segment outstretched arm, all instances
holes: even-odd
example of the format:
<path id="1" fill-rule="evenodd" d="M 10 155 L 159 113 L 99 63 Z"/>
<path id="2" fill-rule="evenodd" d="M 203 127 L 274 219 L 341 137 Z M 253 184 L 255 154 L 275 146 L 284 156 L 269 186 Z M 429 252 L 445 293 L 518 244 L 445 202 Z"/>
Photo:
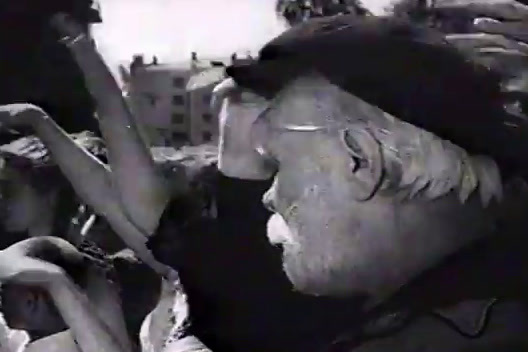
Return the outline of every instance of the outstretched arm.
<path id="1" fill-rule="evenodd" d="M 21 104 L 0 105 L 0 125 L 7 127 L 22 126 L 31 128 L 49 150 L 58 166 L 72 185 L 78 196 L 100 213 L 107 213 L 110 206 L 114 202 L 115 193 L 112 189 L 109 169 L 89 152 L 75 143 L 76 142 L 41 109 L 34 104 Z"/>
<path id="2" fill-rule="evenodd" d="M 109 169 L 89 152 L 78 145 L 42 109 L 30 104 L 11 104 L 0 106 L 0 125 L 9 126 L 21 125 L 32 128 L 49 150 L 55 161 L 71 184 L 77 194 L 83 201 L 106 219 L 111 227 L 131 249 L 135 251 L 138 257 L 159 273 L 164 275 L 168 272 L 166 267 L 155 260 L 152 254 L 146 246 L 146 237 L 137 227 L 128 220 L 123 211 L 116 192 L 113 187 Z"/>
<path id="3" fill-rule="evenodd" d="M 95 308 L 84 294 L 82 294 L 72 281 L 68 277 L 64 276 L 55 278 L 49 287 L 49 292 L 57 308 L 83 352 L 131 352 L 127 346 L 123 346 L 115 336 L 109 332 L 110 330 L 97 314 Z"/>
<path id="4" fill-rule="evenodd" d="M 112 173 L 112 179 L 126 213 L 138 226 L 150 234 L 155 230 L 160 216 L 169 198 L 166 181 L 155 165 L 148 148 L 142 140 L 133 116 L 124 99 L 122 93 L 103 60 L 79 25 L 64 15 L 56 15 L 53 21 L 54 26 L 67 38 L 67 44 L 84 75 L 87 86 L 97 103 L 97 108 L 101 130 L 106 141 Z"/>
<path id="5" fill-rule="evenodd" d="M 0 252 L 0 282 L 7 282 L 28 287 L 40 288 L 47 291 L 76 341 L 81 351 L 86 352 L 130 352 L 130 348 L 115 337 L 113 331 L 100 316 L 97 309 L 72 281 L 63 268 L 47 261 L 45 257 L 60 259 L 65 263 L 76 265 L 84 265 L 84 258 L 71 244 L 64 240 L 56 237 L 39 237 L 21 241 Z M 41 307 L 35 306 L 43 302 L 36 300 L 27 304 L 28 314 L 38 312 Z"/>

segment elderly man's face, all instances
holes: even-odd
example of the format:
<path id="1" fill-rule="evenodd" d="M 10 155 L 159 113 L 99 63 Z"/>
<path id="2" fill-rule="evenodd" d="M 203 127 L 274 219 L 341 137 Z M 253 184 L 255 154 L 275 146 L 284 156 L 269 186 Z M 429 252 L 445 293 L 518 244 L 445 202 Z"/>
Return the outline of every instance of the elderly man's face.
<path id="1" fill-rule="evenodd" d="M 366 121 L 374 123 L 360 108 L 348 110 L 358 116 L 349 116 L 345 124 L 338 116 L 347 108 L 338 103 L 339 89 L 320 79 L 304 79 L 293 83 L 263 110 L 259 116 L 234 116 L 227 114 L 222 118 L 224 143 L 220 149 L 220 160 L 244 156 L 248 168 L 232 169 L 221 163 L 221 171 L 230 177 L 267 179 L 274 173 L 274 183 L 263 198 L 264 205 L 274 213 L 268 224 L 268 237 L 271 243 L 282 246 L 285 272 L 298 290 L 313 294 L 384 296 L 392 293 L 421 271 L 468 240 L 474 234 L 468 229 L 481 215 L 480 211 L 461 212 L 461 205 L 452 197 L 428 202 L 417 200 L 403 204 L 392 195 L 381 196 L 377 192 L 383 172 L 379 145 L 374 137 L 360 128 L 355 128 Z M 236 135 L 234 126 L 243 126 L 245 141 L 230 150 L 227 138 Z M 447 225 L 446 218 L 456 225 Z M 225 132 L 230 125 L 229 135 Z"/>

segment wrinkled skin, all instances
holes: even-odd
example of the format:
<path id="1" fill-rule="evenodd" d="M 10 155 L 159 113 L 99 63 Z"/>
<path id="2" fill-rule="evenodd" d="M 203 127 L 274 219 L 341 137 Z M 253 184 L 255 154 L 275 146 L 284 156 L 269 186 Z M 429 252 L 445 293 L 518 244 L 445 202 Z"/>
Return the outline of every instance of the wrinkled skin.
<path id="1" fill-rule="evenodd" d="M 304 132 L 282 131 L 269 127 L 265 136 L 258 137 L 265 142 L 264 154 L 251 161 L 255 165 L 268 165 L 260 175 L 265 180 L 275 170 L 274 183 L 264 197 L 264 204 L 276 214 L 268 222 L 268 237 L 272 243 L 282 245 L 285 272 L 299 291 L 319 295 L 352 295 L 367 296 L 375 302 L 392 294 L 412 278 L 471 241 L 490 233 L 491 229 L 487 214 L 475 196 L 463 205 L 451 195 L 433 201 L 417 198 L 407 202 L 399 202 L 394 194 L 376 194 L 366 202 L 363 195 L 372 193 L 381 178 L 376 160 L 375 145 L 357 137 L 356 142 L 368 158 L 366 165 L 358 167 L 340 138 L 337 130 Z M 343 126 L 343 121 L 327 118 L 335 115 L 332 107 L 339 106 L 344 96 L 349 100 L 348 113 L 354 113 L 353 98 L 319 77 L 308 77 L 291 83 L 260 117 L 270 126 L 298 125 Z M 249 172 L 250 159 L 255 157 L 255 147 L 251 143 L 231 149 L 226 141 L 220 151 L 220 170 L 228 176 L 236 176 L 237 169 L 226 169 L 228 164 L 221 161 L 237 157 L 245 160 L 243 171 L 239 177 L 244 178 Z M 225 114 L 222 118 L 224 140 L 234 135 L 255 135 L 246 122 L 238 124 L 234 121 L 256 117 Z M 370 111 L 370 122 L 376 124 L 379 120 L 375 109 Z M 356 108 L 357 119 L 365 117 L 364 112 Z M 269 159 L 275 160 L 276 170 L 271 169 Z M 234 131 L 239 127 L 246 129 Z"/>

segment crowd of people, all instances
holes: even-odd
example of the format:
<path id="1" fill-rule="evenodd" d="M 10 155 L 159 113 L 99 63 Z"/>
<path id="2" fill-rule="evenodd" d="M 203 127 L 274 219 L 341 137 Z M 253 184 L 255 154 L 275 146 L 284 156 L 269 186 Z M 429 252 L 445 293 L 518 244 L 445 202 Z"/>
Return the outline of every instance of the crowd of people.
<path id="1" fill-rule="evenodd" d="M 74 58 L 95 101 L 101 137 L 86 133 L 68 135 L 43 108 L 23 102 L 0 106 L 0 128 L 22 129 L 33 133 L 0 147 L 1 240 L 0 261 L 1 305 L 0 352 L 157 352 L 318 351 L 399 352 L 528 351 L 528 261 L 525 254 L 528 198 L 526 154 L 528 150 L 528 6 L 513 0 L 437 0 L 414 19 L 358 13 L 315 18 L 296 25 L 264 45 L 257 60 L 230 65 L 214 91 L 211 105 L 220 122 L 216 164 L 191 165 L 183 163 L 173 173 L 164 172 L 141 137 L 138 124 L 107 66 L 82 26 L 66 14 L 56 14 L 50 22 Z M 267 240 L 281 249 L 282 268 L 291 286 L 278 281 L 276 290 L 266 290 L 265 270 L 242 279 L 240 267 L 251 266 L 252 249 L 247 244 L 267 226 Z M 234 198 L 251 198 L 251 209 L 238 210 L 225 222 L 226 204 L 219 185 L 237 181 Z M 460 34 L 444 22 L 461 11 L 468 20 Z M 261 217 L 260 200 L 271 216 L 266 226 Z M 241 218 L 253 217 L 252 228 L 243 228 Z M 229 235 L 249 231 L 243 236 Z"/>

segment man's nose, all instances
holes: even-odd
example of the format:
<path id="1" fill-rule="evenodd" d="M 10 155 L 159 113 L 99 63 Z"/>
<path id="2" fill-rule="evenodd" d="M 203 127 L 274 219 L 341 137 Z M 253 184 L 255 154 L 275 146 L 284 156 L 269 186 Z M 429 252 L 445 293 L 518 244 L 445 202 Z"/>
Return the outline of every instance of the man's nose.
<path id="1" fill-rule="evenodd" d="M 276 209 L 274 199 L 274 189 L 273 187 L 267 190 L 262 198 L 262 202 L 265 208 L 270 211 L 275 213 L 276 211 Z"/>

